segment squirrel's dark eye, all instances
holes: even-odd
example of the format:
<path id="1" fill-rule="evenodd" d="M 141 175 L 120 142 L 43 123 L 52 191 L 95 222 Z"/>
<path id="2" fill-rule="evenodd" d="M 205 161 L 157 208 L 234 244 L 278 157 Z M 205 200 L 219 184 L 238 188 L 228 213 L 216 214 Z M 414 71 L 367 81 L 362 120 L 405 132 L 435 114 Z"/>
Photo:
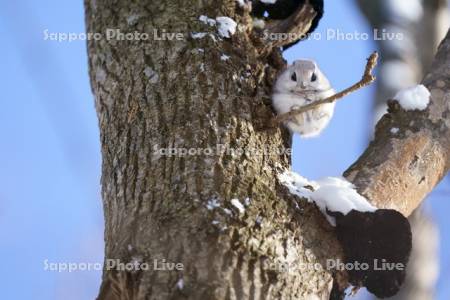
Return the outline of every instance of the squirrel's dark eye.
<path id="1" fill-rule="evenodd" d="M 313 73 L 311 79 L 312 83 L 313 82 L 317 80 L 317 77 L 315 73 Z"/>
<path id="2" fill-rule="evenodd" d="M 292 81 L 297 81 L 297 77 L 295 71 L 291 76 Z"/>

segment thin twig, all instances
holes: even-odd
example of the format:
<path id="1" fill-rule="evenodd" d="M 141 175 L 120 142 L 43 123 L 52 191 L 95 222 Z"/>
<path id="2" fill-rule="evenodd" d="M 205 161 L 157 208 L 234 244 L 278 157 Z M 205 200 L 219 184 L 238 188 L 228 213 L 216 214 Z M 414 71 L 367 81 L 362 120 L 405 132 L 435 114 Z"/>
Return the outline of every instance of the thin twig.
<path id="1" fill-rule="evenodd" d="M 284 114 L 279 115 L 275 117 L 271 120 L 271 125 L 275 126 L 283 122 L 288 120 L 297 115 L 313 109 L 319 106 L 324 104 L 331 103 L 346 96 L 351 93 L 368 85 L 375 81 L 376 77 L 372 75 L 372 72 L 377 63 L 378 53 L 374 51 L 368 59 L 362 79 L 357 83 L 346 89 L 332 96 L 309 104 L 296 109 Z"/>

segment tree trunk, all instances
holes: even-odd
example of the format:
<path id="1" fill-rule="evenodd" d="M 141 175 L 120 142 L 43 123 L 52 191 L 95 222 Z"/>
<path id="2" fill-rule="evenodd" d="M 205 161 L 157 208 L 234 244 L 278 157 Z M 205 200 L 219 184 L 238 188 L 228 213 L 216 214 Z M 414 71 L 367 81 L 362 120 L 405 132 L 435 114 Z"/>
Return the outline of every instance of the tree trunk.
<path id="1" fill-rule="evenodd" d="M 255 42 L 248 11 L 233 0 L 168 1 L 85 0 L 88 32 L 104 33 L 111 28 L 125 33 L 137 31 L 151 34 L 148 40 L 119 41 L 105 38 L 88 41 L 90 75 L 100 127 L 102 151 L 102 194 L 105 217 L 105 257 L 138 266 L 127 271 L 109 267 L 106 260 L 99 299 L 329 299 L 333 281 L 340 289 L 348 285 L 344 274 L 333 274 L 325 268 L 325 259 L 342 259 L 342 252 L 332 229 L 316 207 L 291 195 L 276 179 L 278 174 L 290 166 L 290 136 L 285 129 L 264 129 L 273 115 L 269 96 L 276 74 L 284 65 L 278 49 L 271 51 Z M 228 16 L 239 24 L 236 33 L 229 38 L 219 38 L 216 27 L 198 21 L 201 14 L 209 17 Z M 367 173 L 369 182 L 377 176 L 365 169 L 371 148 L 349 172 L 349 176 L 379 203 L 379 197 L 361 177 Z M 155 30 L 160 39 L 163 32 L 183 34 L 181 39 L 155 40 Z M 426 186 L 418 195 L 422 196 L 443 174 L 427 177 Z M 191 38 L 192 32 L 208 32 L 203 38 Z M 181 264 L 183 270 L 168 270 L 172 265 L 167 262 Z"/>
<path id="2" fill-rule="evenodd" d="M 271 263 L 287 262 L 291 267 L 324 262 L 327 257 L 340 257 L 340 249 L 330 227 L 315 207 L 304 202 L 299 203 L 276 183 L 276 174 L 290 166 L 290 137 L 285 129 L 261 130 L 273 115 L 268 96 L 277 71 L 281 66 L 279 52 L 268 58 L 259 57 L 250 39 L 248 13 L 238 7 L 236 1 L 127 1 L 85 1 L 88 32 L 104 32 L 109 28 L 119 29 L 123 32 L 157 32 L 183 33 L 183 40 L 116 41 L 103 39 L 88 43 L 91 84 L 93 88 L 101 133 L 102 157 L 102 193 L 106 226 L 105 231 L 106 259 L 119 259 L 125 263 L 150 263 L 150 270 L 125 272 L 105 269 L 99 299 L 328 299 L 332 283 L 332 275 L 323 269 L 304 268 L 287 271 L 273 270 Z M 219 39 L 215 29 L 199 21 L 200 14 L 210 17 L 229 16 L 241 25 L 231 39 Z M 161 264 L 165 261 L 182 264 L 183 271 L 163 271 L 152 268 L 155 261 Z M 189 149 L 202 148 L 192 155 L 165 155 L 166 148 Z M 231 204 L 232 198 L 244 202 L 249 202 L 243 214 Z M 216 36 L 192 39 L 189 33 L 206 31 Z M 254 153 L 264 148 L 267 154 Z M 231 58 L 223 61 L 224 54 Z M 229 146 L 225 151 L 220 145 Z"/>

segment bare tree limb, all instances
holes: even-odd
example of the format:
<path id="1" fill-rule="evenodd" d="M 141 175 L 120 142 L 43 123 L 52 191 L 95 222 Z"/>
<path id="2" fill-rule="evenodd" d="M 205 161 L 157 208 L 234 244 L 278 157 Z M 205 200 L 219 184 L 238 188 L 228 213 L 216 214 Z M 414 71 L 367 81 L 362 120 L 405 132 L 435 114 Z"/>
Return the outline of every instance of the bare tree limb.
<path id="1" fill-rule="evenodd" d="M 279 115 L 275 117 L 270 121 L 273 126 L 288 120 L 293 117 L 297 115 L 313 109 L 319 106 L 327 103 L 331 103 L 344 97 L 351 93 L 368 85 L 375 81 L 376 77 L 372 75 L 372 72 L 377 63 L 378 53 L 374 52 L 368 59 L 362 79 L 358 82 L 350 87 L 334 95 L 324 99 L 309 104 L 301 107 L 301 108 L 293 110 L 287 113 Z"/>
<path id="2" fill-rule="evenodd" d="M 448 172 L 450 164 L 450 75 L 450 31 L 440 46 L 429 73 L 422 82 L 431 92 L 431 101 L 427 109 L 423 111 L 405 111 L 399 108 L 391 108 L 390 112 L 384 116 L 377 125 L 375 138 L 360 158 L 344 173 L 345 177 L 354 183 L 361 194 L 367 197 L 376 207 L 396 209 L 407 216 L 419 205 L 426 196 Z M 390 131 L 393 127 L 400 130 Z"/>

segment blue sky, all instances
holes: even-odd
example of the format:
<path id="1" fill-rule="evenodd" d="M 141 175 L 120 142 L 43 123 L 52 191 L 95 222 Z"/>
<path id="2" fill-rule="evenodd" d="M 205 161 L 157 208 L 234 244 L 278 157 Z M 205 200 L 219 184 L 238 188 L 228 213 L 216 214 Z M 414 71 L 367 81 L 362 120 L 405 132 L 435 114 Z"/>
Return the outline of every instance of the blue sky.
<path id="1" fill-rule="evenodd" d="M 88 78 L 86 48 L 84 41 L 58 43 L 43 40 L 45 28 L 53 32 L 85 32 L 82 1 L 25 1 L 0 1 L 0 33 L 3 39 L 0 56 L 5 58 L 0 76 L 2 84 L 0 119 L 1 152 L 0 161 L 0 255 L 4 260 L 0 273 L 3 299 L 93 299 L 97 294 L 101 273 L 97 271 L 59 272 L 44 271 L 44 261 L 59 262 L 101 262 L 103 258 L 103 221 L 100 193 L 100 150 L 96 115 Z M 341 174 L 359 156 L 366 145 L 371 123 L 371 97 L 374 91 L 373 86 L 351 95 L 337 104 L 335 118 L 319 139 L 294 140 L 293 168 L 310 179 Z M 300 58 L 312 58 L 317 61 L 336 89 L 345 88 L 359 79 L 367 56 L 376 48 L 371 41 L 341 41 L 311 40 L 299 44 L 286 52 L 285 57 L 290 61 Z M 325 15 L 319 27 L 319 32 L 329 28 L 339 29 L 345 32 L 369 32 L 368 28 L 351 1 L 327 1 Z M 450 270 L 450 222 L 447 216 L 450 206 L 448 199 L 450 187 L 448 182 L 440 185 L 427 203 L 441 230 L 441 269 Z M 438 283 L 437 299 L 448 299 L 450 294 L 448 283 L 450 275 L 447 270 Z"/>

